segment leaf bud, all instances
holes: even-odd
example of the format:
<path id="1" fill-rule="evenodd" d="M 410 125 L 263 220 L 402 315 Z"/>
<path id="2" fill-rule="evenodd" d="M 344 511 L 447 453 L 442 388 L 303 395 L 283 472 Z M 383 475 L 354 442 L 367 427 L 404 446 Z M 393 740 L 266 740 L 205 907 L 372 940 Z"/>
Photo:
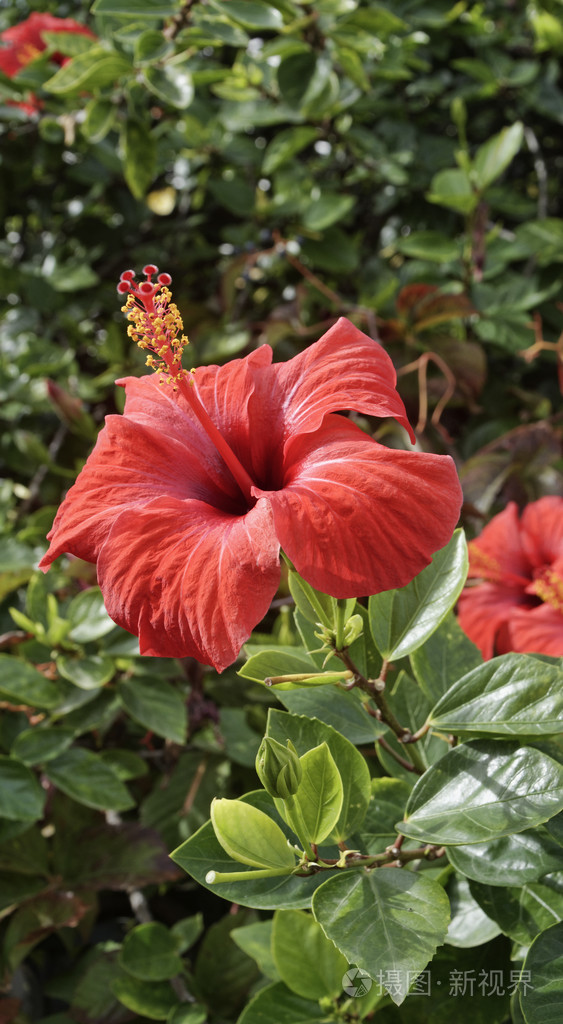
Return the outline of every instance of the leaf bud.
<path id="1" fill-rule="evenodd" d="M 302 768 L 298 754 L 290 740 L 287 741 L 287 746 L 270 737 L 264 737 L 260 746 L 256 760 L 256 771 L 261 782 L 270 796 L 284 799 L 288 799 L 296 793 L 300 783 L 302 774 Z"/>

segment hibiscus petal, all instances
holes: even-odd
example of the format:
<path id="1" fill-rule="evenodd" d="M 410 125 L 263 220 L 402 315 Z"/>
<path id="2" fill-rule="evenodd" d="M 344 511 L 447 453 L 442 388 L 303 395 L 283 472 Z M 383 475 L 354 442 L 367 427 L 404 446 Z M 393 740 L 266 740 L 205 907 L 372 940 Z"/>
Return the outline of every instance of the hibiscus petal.
<path id="1" fill-rule="evenodd" d="M 527 505 L 523 511 L 521 521 L 522 545 L 533 567 L 542 567 L 553 563 L 563 557 L 563 497 L 557 496 L 546 496 Z"/>
<path id="2" fill-rule="evenodd" d="M 484 528 L 479 536 L 469 544 L 470 567 L 469 577 L 481 577 L 497 583 L 505 582 L 508 586 L 515 585 L 526 586 L 531 578 L 531 569 L 529 560 L 523 548 L 521 529 L 517 506 L 515 502 L 509 502 L 505 509 L 491 520 Z"/>
<path id="3" fill-rule="evenodd" d="M 234 511 L 238 506 L 240 495 L 222 461 L 204 432 L 191 424 L 187 439 L 192 441 L 192 447 L 188 447 L 164 432 L 133 422 L 125 416 L 109 416 L 90 457 L 59 509 L 48 538 L 53 543 L 40 563 L 44 570 L 64 551 L 95 563 L 100 546 L 104 542 L 115 520 L 126 508 L 145 504 L 164 494 L 180 499 L 189 497 L 215 503 L 226 510 Z M 145 389 L 148 408 L 154 388 Z"/>
<path id="4" fill-rule="evenodd" d="M 561 611 L 548 604 L 543 604 L 527 610 L 515 609 L 510 619 L 509 628 L 512 645 L 511 649 L 520 653 L 540 653 L 556 657 L 563 657 L 563 615 Z"/>
<path id="5" fill-rule="evenodd" d="M 381 345 L 367 336 L 345 318 L 341 318 L 319 340 L 285 363 L 277 363 L 260 375 L 260 383 L 252 400 L 252 421 L 258 425 L 262 419 L 262 433 L 266 437 L 276 436 L 276 443 L 284 442 L 293 435 L 315 431 L 321 424 L 326 413 L 353 410 L 377 417 L 393 417 L 406 428 L 413 442 L 414 437 L 401 399 L 396 390 L 396 374 L 392 361 Z"/>
<path id="6" fill-rule="evenodd" d="M 139 637 L 141 654 L 168 657 L 191 656 L 221 671 L 234 661 L 242 645 L 267 611 L 279 583 L 279 544 L 274 533 L 271 513 L 267 501 L 260 501 L 244 516 L 228 515 L 196 500 L 158 499 L 143 507 L 125 511 L 116 520 L 98 558 L 98 577 L 108 613 L 114 621 Z"/>
<path id="7" fill-rule="evenodd" d="M 362 596 L 405 585 L 430 562 L 433 553 L 449 541 L 459 515 L 461 490 L 453 462 L 449 457 L 388 449 L 378 444 L 347 420 L 335 415 L 327 417 L 322 428 L 315 433 L 293 439 L 288 454 L 283 490 L 266 493 L 273 509 L 276 532 L 282 547 L 301 575 L 315 588 L 336 597 Z"/>
<path id="8" fill-rule="evenodd" d="M 483 583 L 465 589 L 459 599 L 457 611 L 459 624 L 468 637 L 476 644 L 485 659 L 490 659 L 496 654 L 509 653 L 513 648 L 503 627 L 510 622 L 520 605 L 526 605 L 529 601 L 520 589 L 504 587 L 493 583 Z"/>

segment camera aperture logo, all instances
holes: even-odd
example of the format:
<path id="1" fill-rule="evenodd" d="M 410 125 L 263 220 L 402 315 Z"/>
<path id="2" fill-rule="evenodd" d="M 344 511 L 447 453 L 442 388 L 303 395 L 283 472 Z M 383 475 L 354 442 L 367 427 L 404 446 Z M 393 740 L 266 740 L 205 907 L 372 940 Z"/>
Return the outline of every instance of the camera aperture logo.
<path id="1" fill-rule="evenodd" d="M 360 998 L 366 995 L 372 987 L 373 981 L 368 972 L 352 965 L 342 978 L 342 987 L 344 992 L 351 997 Z"/>

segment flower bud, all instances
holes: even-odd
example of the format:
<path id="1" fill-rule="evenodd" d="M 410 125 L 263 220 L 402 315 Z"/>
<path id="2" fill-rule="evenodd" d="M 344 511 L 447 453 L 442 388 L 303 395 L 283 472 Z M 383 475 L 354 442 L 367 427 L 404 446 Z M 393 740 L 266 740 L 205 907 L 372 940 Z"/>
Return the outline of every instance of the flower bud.
<path id="1" fill-rule="evenodd" d="M 271 737 L 265 737 L 260 746 L 256 760 L 256 770 L 261 782 L 270 796 L 286 800 L 296 793 L 300 783 L 302 774 L 302 768 L 299 757 L 291 741 L 287 740 L 287 747 Z"/>

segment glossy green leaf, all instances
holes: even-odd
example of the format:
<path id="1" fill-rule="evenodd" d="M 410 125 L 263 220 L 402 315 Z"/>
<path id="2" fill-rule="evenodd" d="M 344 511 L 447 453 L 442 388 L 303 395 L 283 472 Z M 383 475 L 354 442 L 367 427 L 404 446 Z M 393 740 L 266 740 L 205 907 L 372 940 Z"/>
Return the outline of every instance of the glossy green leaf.
<path id="1" fill-rule="evenodd" d="M 274 1021 L 278 1024 L 327 1024 L 327 1015 L 318 1002 L 301 997 L 293 992 L 281 981 L 262 989 L 249 1001 L 238 1020 L 237 1024 L 266 1024 Z"/>
<path id="2" fill-rule="evenodd" d="M 215 798 L 211 806 L 211 820 L 216 837 L 227 854 L 235 861 L 260 868 L 276 868 L 292 870 L 296 865 L 296 857 L 279 826 L 267 814 L 250 804 L 239 800 L 221 799 Z"/>
<path id="3" fill-rule="evenodd" d="M 46 797 L 46 793 L 40 785 L 36 777 L 28 767 L 9 757 L 0 756 L 0 816 L 14 821 L 35 821 L 42 817 Z"/>
<path id="4" fill-rule="evenodd" d="M 402 817 L 411 792 L 411 785 L 402 779 L 385 777 L 371 780 L 371 797 L 366 816 L 359 832 L 361 838 L 363 851 L 372 854 L 383 852 L 397 840 L 397 833 L 394 824 Z"/>
<path id="5" fill-rule="evenodd" d="M 303 216 L 303 226 L 309 230 L 316 232 L 326 229 L 344 218 L 352 209 L 356 201 L 354 196 L 327 192 L 309 203 Z"/>
<path id="6" fill-rule="evenodd" d="M 271 918 L 270 920 L 261 921 L 238 927 L 231 932 L 231 938 L 246 954 L 254 959 L 263 974 L 272 981 L 279 981 L 279 973 L 275 964 L 271 948 L 271 940 L 273 923 Z"/>
<path id="7" fill-rule="evenodd" d="M 563 923 L 557 923 L 543 931 L 532 943 L 523 966 L 519 984 L 520 1004 L 526 1024 L 559 1024 L 563 999 Z"/>
<path id="8" fill-rule="evenodd" d="M 302 779 L 296 792 L 289 800 L 276 802 L 279 810 L 300 840 L 306 844 L 321 844 L 334 830 L 341 815 L 344 794 L 342 779 L 326 742 L 306 752 L 299 758 L 302 768 Z"/>
<path id="9" fill-rule="evenodd" d="M 130 974 L 145 981 L 161 981 L 173 978 L 182 971 L 182 961 L 178 953 L 178 945 L 172 933 L 161 922 L 153 921 L 138 925 L 125 936 L 119 958 L 121 966 Z"/>
<path id="10" fill-rule="evenodd" d="M 447 896 L 439 884 L 413 872 L 391 868 L 381 868 L 368 873 L 347 872 L 328 880 L 318 889 L 313 898 L 313 913 L 327 935 L 352 963 L 364 969 L 374 979 L 382 979 L 394 1002 L 402 1003 L 412 982 L 433 956 L 437 947 L 444 941 L 450 916 Z M 398 984 L 391 987 L 386 981 L 389 971 L 397 971 Z"/>
<path id="11" fill-rule="evenodd" d="M 432 705 L 438 702 L 441 698 L 459 678 L 483 663 L 482 654 L 461 629 L 454 615 L 451 611 L 423 645 L 411 654 L 410 661 L 416 680 Z"/>
<path id="12" fill-rule="evenodd" d="M 332 684 L 322 686 L 317 686 L 311 689 L 305 688 L 282 690 L 276 687 L 276 695 L 287 710 L 296 715 L 315 717 L 334 728 L 353 744 L 366 744 L 372 742 L 388 728 L 368 713 L 357 689 L 346 691 Z"/>
<path id="13" fill-rule="evenodd" d="M 170 17 L 177 13 L 180 7 L 180 0 L 95 0 L 91 9 L 93 14 L 114 15 L 139 18 L 163 18 Z"/>
<path id="14" fill-rule="evenodd" d="M 294 600 L 296 607 L 307 620 L 315 625 L 319 623 L 332 628 L 335 620 L 337 605 L 336 599 L 319 591 L 314 590 L 312 586 L 302 579 L 297 572 L 290 570 L 288 574 L 288 583 L 291 595 Z"/>
<path id="15" fill-rule="evenodd" d="M 210 7 L 217 11 L 228 19 L 232 20 L 246 28 L 253 29 L 274 30 L 278 31 L 282 28 L 283 22 L 280 10 L 268 3 L 261 0 L 211 0 Z"/>
<path id="16" fill-rule="evenodd" d="M 85 690 L 98 689 L 110 681 L 115 673 L 115 662 L 110 658 L 99 655 L 81 655 L 77 657 L 66 654 L 60 654 L 56 662 L 58 671 L 65 678 L 80 688 Z"/>
<path id="17" fill-rule="evenodd" d="M 546 874 L 560 869 L 563 862 L 563 851 L 560 845 L 552 839 L 548 830 L 543 824 L 534 828 L 487 842 L 465 846 L 453 846 L 448 851 L 448 859 L 457 870 L 471 879 L 491 885 L 506 886 L 519 886 L 531 881 L 538 881 Z"/>
<path id="18" fill-rule="evenodd" d="M 473 189 L 469 176 L 464 169 L 448 169 L 439 172 L 433 177 L 429 192 L 426 197 L 429 202 L 443 206 L 465 215 L 471 213 L 476 207 L 479 201 L 478 193 Z"/>
<path id="19" fill-rule="evenodd" d="M 32 707 L 51 709 L 56 707 L 61 701 L 61 691 L 58 685 L 38 671 L 35 667 L 19 658 L 6 654 L 0 654 L 0 694 L 3 699 Z"/>
<path id="20" fill-rule="evenodd" d="M 67 610 L 67 617 L 71 624 L 69 638 L 77 643 L 85 643 L 95 640 L 100 639 L 115 628 L 115 624 L 109 617 L 106 612 L 101 592 L 98 587 L 91 587 L 77 595 L 71 602 Z"/>
<path id="21" fill-rule="evenodd" d="M 288 161 L 292 159 L 318 137 L 318 132 L 314 127 L 298 125 L 278 132 L 273 138 L 265 150 L 262 170 L 265 175 L 271 174 Z"/>
<path id="22" fill-rule="evenodd" d="M 394 244 L 397 250 L 407 256 L 421 260 L 439 263 L 451 262 L 460 258 L 461 253 L 460 244 L 456 239 L 452 238 L 441 232 L 431 230 L 410 232 L 406 237 L 397 239 Z"/>
<path id="23" fill-rule="evenodd" d="M 74 57 L 56 72 L 43 86 L 47 90 L 58 95 L 63 95 L 80 90 L 93 90 L 112 83 L 124 75 L 130 74 L 132 69 L 129 61 L 119 53 L 107 49 L 101 45 L 93 47 Z"/>
<path id="24" fill-rule="evenodd" d="M 547 820 L 563 808 L 563 767 L 550 758 L 531 747 L 519 747 L 517 743 L 487 740 L 477 740 L 455 747 L 429 769 L 416 783 L 406 808 L 405 821 L 398 823 L 397 828 L 401 833 L 422 842 L 440 845 L 478 843 L 525 830 Z"/>
<path id="25" fill-rule="evenodd" d="M 207 823 L 171 853 L 172 860 L 201 884 L 223 898 L 247 907 L 269 910 L 283 907 L 300 909 L 309 907 L 313 891 L 326 879 L 324 873 L 307 877 L 292 875 L 260 879 L 252 879 L 234 882 L 221 882 L 220 887 L 206 881 L 209 871 L 230 872 L 237 870 L 250 872 L 255 869 L 236 862 L 226 853 L 217 841 L 211 822 Z M 263 811 L 279 825 L 286 838 L 293 842 L 295 836 L 279 816 L 272 800 L 264 790 L 244 795 L 242 800 Z"/>
<path id="26" fill-rule="evenodd" d="M 341 815 L 331 835 L 332 839 L 336 841 L 344 840 L 359 828 L 364 818 L 370 797 L 370 783 L 369 772 L 364 758 L 355 747 L 338 732 L 320 721 L 271 709 L 268 716 L 267 734 L 284 744 L 290 739 L 300 756 L 325 741 L 339 770 L 343 786 L 343 799 Z"/>
<path id="27" fill-rule="evenodd" d="M 144 70 L 143 77 L 150 91 L 165 103 L 169 104 L 176 109 L 185 110 L 191 103 L 194 96 L 194 90 L 191 75 L 186 69 L 172 64 L 168 64 L 162 67 L 149 67 Z"/>
<path id="28" fill-rule="evenodd" d="M 319 671 L 316 663 L 303 648 L 276 646 L 271 646 L 251 655 L 237 673 L 244 678 L 271 685 L 270 680 L 276 680 L 280 677 L 290 675 L 304 675 L 309 677 L 306 681 L 306 686 L 322 686 L 331 680 L 330 670 L 324 670 L 329 674 Z M 292 691 L 303 685 L 305 681 L 301 683 L 288 681 L 274 684 L 277 691 L 287 690 Z M 336 681 L 341 677 L 345 667 L 341 664 L 332 678 Z M 251 651 L 252 645 L 248 645 Z"/>
<path id="29" fill-rule="evenodd" d="M 74 730 L 62 726 L 52 728 L 43 726 L 26 729 L 19 733 L 11 749 L 11 755 L 27 765 L 41 764 L 58 756 L 71 745 L 75 736 Z"/>
<path id="30" fill-rule="evenodd" d="M 388 660 L 397 659 L 411 653 L 424 644 L 444 619 L 455 603 L 463 587 L 467 573 L 467 547 L 463 531 L 457 530 L 448 544 L 434 555 L 431 563 L 404 588 L 381 593 L 370 598 L 369 605 L 370 624 L 374 640 L 382 656 Z"/>
<path id="31" fill-rule="evenodd" d="M 278 910 L 274 916 L 272 934 L 272 951 L 275 964 L 282 980 L 292 991 L 306 999 L 336 998 L 342 992 L 342 977 L 348 967 L 348 960 L 326 936 L 317 921 L 307 912 L 296 910 Z"/>
<path id="32" fill-rule="evenodd" d="M 185 703 L 179 691 L 170 683 L 163 679 L 148 679 L 136 677 L 119 681 L 118 688 L 119 699 L 124 707 L 134 720 L 157 734 L 180 744 L 185 743 L 187 727 L 187 715 Z"/>
<path id="33" fill-rule="evenodd" d="M 88 807 L 104 810 L 125 810 L 135 805 L 127 789 L 110 766 L 97 755 L 85 749 L 76 747 L 66 751 L 54 760 L 49 761 L 45 769 L 45 773 L 52 783 L 69 796 Z"/>
<path id="34" fill-rule="evenodd" d="M 521 887 L 517 888 L 484 885 L 473 881 L 469 883 L 471 894 L 489 917 L 497 923 L 503 932 L 519 945 L 528 946 L 535 936 L 563 918 L 563 872 L 558 872 L 541 882 L 529 883 Z"/>
<path id="35" fill-rule="evenodd" d="M 520 148 L 524 137 L 522 122 L 516 121 L 511 126 L 506 128 L 479 147 L 473 162 L 473 171 L 477 187 L 480 191 L 484 190 L 504 172 L 513 159 Z"/>
<path id="36" fill-rule="evenodd" d="M 178 998 L 170 983 L 166 981 L 157 982 L 153 981 L 143 981 L 124 972 L 111 983 L 111 990 L 122 1004 L 135 1013 L 152 1020 L 164 1020 L 177 1004 Z"/>
<path id="37" fill-rule="evenodd" d="M 113 126 L 116 116 L 116 107 L 110 100 L 94 98 L 86 105 L 85 112 L 85 118 L 81 126 L 82 133 L 90 143 L 95 143 L 100 141 L 106 136 Z"/>
<path id="38" fill-rule="evenodd" d="M 488 942 L 502 931 L 500 926 L 494 921 L 489 918 L 479 904 L 472 897 L 468 881 L 460 876 L 453 876 L 448 885 L 447 890 L 451 911 L 451 919 L 445 941 L 450 945 L 460 948 L 473 948 Z"/>
<path id="39" fill-rule="evenodd" d="M 488 733 L 511 736 L 522 735 L 528 736 L 553 734 L 563 732 L 563 669 L 557 665 L 548 664 L 535 658 L 519 654 L 509 654 L 489 660 L 459 680 L 438 703 L 431 713 L 430 722 L 435 728 L 456 734 L 473 733 Z"/>

